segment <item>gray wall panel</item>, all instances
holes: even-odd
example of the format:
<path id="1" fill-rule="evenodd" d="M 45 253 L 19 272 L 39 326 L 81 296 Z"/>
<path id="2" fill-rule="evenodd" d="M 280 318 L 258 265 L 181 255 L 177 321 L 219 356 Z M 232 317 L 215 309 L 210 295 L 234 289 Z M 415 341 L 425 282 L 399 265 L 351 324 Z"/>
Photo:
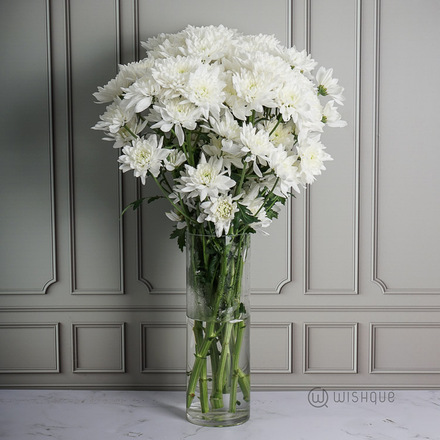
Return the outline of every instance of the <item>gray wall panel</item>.
<path id="1" fill-rule="evenodd" d="M 0 57 L 2 61 L 0 80 L 3 85 L 2 95 L 5 103 L 1 111 L 0 124 L 2 159 L 0 163 L 0 201 L 1 205 L 0 228 L 0 293 L 45 293 L 48 287 L 56 279 L 54 240 L 55 236 L 53 182 L 52 85 L 50 43 L 50 19 L 47 0 L 33 1 L 2 2 L 0 6 Z"/>
<path id="2" fill-rule="evenodd" d="M 67 4 L 68 48 L 70 107 L 70 183 L 72 247 L 72 285 L 73 293 L 122 293 L 122 224 L 119 217 L 122 210 L 121 191 L 121 181 L 116 160 L 118 156 L 118 150 L 112 150 L 112 143 L 100 141 L 101 133 L 93 132 L 90 128 L 99 120 L 98 116 L 106 107 L 94 105 L 92 94 L 100 84 L 104 84 L 116 74 L 120 56 L 119 25 L 119 2 L 115 0 L 103 0 L 92 2 L 70 0 Z"/>
<path id="3" fill-rule="evenodd" d="M 152 186 L 138 187 L 131 176 L 120 177 L 116 160 L 119 153 L 101 139 L 101 133 L 90 130 L 105 108 L 94 103 L 92 93 L 116 74 L 118 62 L 128 63 L 144 53 L 138 42 L 161 32 L 174 32 L 190 24 L 223 24 L 248 33 L 273 33 L 285 44 L 309 49 L 320 64 L 332 68 L 345 90 L 346 100 L 342 112 L 349 125 L 344 130 L 328 129 L 322 139 L 335 159 L 313 187 L 293 200 L 271 230 L 270 238 L 256 237 L 251 248 L 252 323 L 251 334 L 252 385 L 257 389 L 310 389 L 317 386 L 341 388 L 437 388 L 440 356 L 437 346 L 440 317 L 440 229 L 437 129 L 436 118 L 440 89 L 435 86 L 440 65 L 434 51 L 440 42 L 440 3 L 436 0 L 338 0 L 210 1 L 94 0 L 19 0 L 0 3 L 0 44 L 5 102 L 0 120 L 1 169 L 0 260 L 0 358 L 1 387 L 68 387 L 157 389 L 183 389 L 185 385 L 185 332 L 184 257 L 169 236 L 172 224 L 162 215 L 168 205 L 152 204 L 119 220 L 120 210 L 140 194 L 148 194 Z"/>

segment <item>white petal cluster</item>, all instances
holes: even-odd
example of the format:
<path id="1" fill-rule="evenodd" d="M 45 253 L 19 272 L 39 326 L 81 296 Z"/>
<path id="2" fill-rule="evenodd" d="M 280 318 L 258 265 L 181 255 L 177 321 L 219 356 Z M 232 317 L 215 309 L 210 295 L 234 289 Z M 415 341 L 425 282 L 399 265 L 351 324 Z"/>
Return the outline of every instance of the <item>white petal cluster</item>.
<path id="1" fill-rule="evenodd" d="M 148 172 L 155 177 L 159 175 L 163 160 L 167 157 L 169 153 L 168 150 L 162 149 L 162 139 L 158 140 L 157 135 L 150 135 L 147 139 L 143 138 L 139 138 L 133 141 L 133 146 L 127 145 L 122 150 L 124 154 L 120 156 L 118 160 L 121 164 L 120 168 L 124 173 L 130 170 L 134 170 L 135 177 L 140 177 L 143 184 L 145 184 L 146 177 Z"/>
<path id="2" fill-rule="evenodd" d="M 186 164 L 181 176 L 177 181 L 176 191 L 181 193 L 189 198 L 199 198 L 202 202 L 208 197 L 216 197 L 222 193 L 227 193 L 236 184 L 234 180 L 225 175 L 226 171 L 223 166 L 223 159 L 212 156 L 207 163 L 203 153 L 200 160 L 196 168 Z"/>
<path id="3" fill-rule="evenodd" d="M 149 176 L 154 176 L 175 208 L 166 215 L 181 227 L 200 224 L 209 229 L 212 224 L 217 235 L 230 232 L 230 228 L 259 229 L 268 227 L 292 189 L 299 192 L 301 187 L 312 183 L 325 168 L 324 163 L 331 159 L 319 137 L 326 127 L 345 127 L 337 106 L 343 104 L 343 89 L 333 75 L 333 70 L 321 67 L 314 73 L 317 63 L 307 52 L 285 47 L 272 35 L 245 35 L 221 25 L 196 27 L 190 26 L 175 34 L 161 34 L 141 44 L 147 51 L 146 59 L 119 67 L 118 74 L 94 94 L 95 100 L 108 106 L 93 129 L 105 131 L 105 139 L 113 142 L 115 148 L 121 148 L 120 169 L 124 172 L 131 170 L 145 184 Z"/>

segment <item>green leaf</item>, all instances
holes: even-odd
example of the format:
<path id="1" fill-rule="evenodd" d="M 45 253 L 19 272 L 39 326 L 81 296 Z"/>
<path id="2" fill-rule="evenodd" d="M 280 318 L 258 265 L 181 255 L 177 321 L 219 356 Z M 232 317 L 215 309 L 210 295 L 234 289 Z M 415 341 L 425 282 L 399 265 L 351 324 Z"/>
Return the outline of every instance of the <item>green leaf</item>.
<path id="1" fill-rule="evenodd" d="M 259 222 L 259 220 L 256 216 L 252 215 L 251 211 L 245 206 L 239 203 L 238 204 L 239 214 L 241 219 L 243 223 L 248 224 Z"/>
<path id="2" fill-rule="evenodd" d="M 186 227 L 179 230 L 176 226 L 174 230 L 171 234 L 170 237 L 171 239 L 176 238 L 178 243 L 179 248 L 183 253 L 183 250 L 186 244 Z"/>
<path id="3" fill-rule="evenodd" d="M 146 197 L 142 198 L 141 198 L 135 201 L 130 203 L 130 204 L 126 206 L 124 210 L 122 211 L 121 216 L 123 216 L 130 207 L 134 210 L 138 209 L 139 207 L 143 202 L 146 198 Z"/>
<path id="4" fill-rule="evenodd" d="M 121 214 L 121 218 L 126 212 L 126 211 L 132 208 L 133 211 L 137 210 L 142 204 L 146 199 L 148 204 L 154 201 L 165 197 L 161 195 L 155 195 L 157 196 L 145 197 L 141 198 L 136 200 L 137 201 L 132 202 L 125 207 Z"/>
<path id="5" fill-rule="evenodd" d="M 157 195 L 155 196 L 149 197 L 147 200 L 147 204 L 148 204 L 156 200 L 165 198 L 165 197 L 161 195 Z"/>

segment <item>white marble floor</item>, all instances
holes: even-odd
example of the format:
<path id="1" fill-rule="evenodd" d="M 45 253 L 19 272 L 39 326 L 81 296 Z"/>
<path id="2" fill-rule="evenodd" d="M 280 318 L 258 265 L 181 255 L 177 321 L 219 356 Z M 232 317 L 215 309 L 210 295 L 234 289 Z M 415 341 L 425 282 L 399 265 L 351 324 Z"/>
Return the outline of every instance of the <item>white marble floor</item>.
<path id="1" fill-rule="evenodd" d="M 311 391 L 252 392 L 251 419 L 243 425 L 229 428 L 209 428 L 192 425 L 185 420 L 183 392 L 160 391 L 0 390 L 0 440 L 122 440 L 126 439 L 151 440 L 239 440 L 346 440 L 350 439 L 395 440 L 440 440 L 440 391 L 338 391 L 324 391 L 319 389 Z"/>

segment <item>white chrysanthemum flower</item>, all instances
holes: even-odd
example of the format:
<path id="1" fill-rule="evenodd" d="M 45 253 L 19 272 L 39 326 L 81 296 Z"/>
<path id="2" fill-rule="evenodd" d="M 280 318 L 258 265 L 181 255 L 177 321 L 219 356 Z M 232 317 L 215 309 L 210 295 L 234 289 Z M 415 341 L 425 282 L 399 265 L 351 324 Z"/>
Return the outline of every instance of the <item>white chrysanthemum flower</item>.
<path id="1" fill-rule="evenodd" d="M 177 191 L 187 195 L 188 198 L 195 198 L 199 197 L 202 202 L 207 197 L 216 197 L 221 193 L 227 193 L 235 184 L 234 180 L 225 175 L 227 171 L 223 168 L 223 159 L 212 156 L 207 163 L 205 154 L 201 154 L 200 161 L 196 168 L 186 164 L 185 169 L 178 180 L 179 184 L 176 189 Z"/>
<path id="2" fill-rule="evenodd" d="M 222 137 L 228 140 L 237 141 L 240 139 L 240 127 L 237 121 L 233 116 L 229 110 L 230 109 L 225 109 L 221 115 L 218 119 L 212 117 L 209 119 L 212 129 L 217 135 Z"/>
<path id="3" fill-rule="evenodd" d="M 147 59 L 136 62 L 130 63 L 126 65 L 120 65 L 119 68 L 120 69 L 116 77 L 108 82 L 104 87 L 98 87 L 98 91 L 93 94 L 99 103 L 104 103 L 113 101 L 123 94 L 123 89 L 129 87 L 134 82 L 145 75 L 152 66 L 152 62 Z"/>
<path id="4" fill-rule="evenodd" d="M 158 141 L 157 135 L 152 134 L 147 139 L 143 138 L 139 138 L 133 141 L 133 146 L 125 146 L 122 151 L 124 154 L 119 157 L 118 161 L 122 164 L 119 169 L 123 171 L 124 173 L 133 169 L 135 177 L 140 177 L 143 184 L 146 182 L 146 177 L 148 172 L 155 177 L 159 175 L 162 162 L 168 155 L 168 150 L 162 148 L 163 137 Z"/>
<path id="5" fill-rule="evenodd" d="M 95 124 L 92 128 L 96 130 L 102 130 L 110 132 L 112 134 L 118 133 L 121 128 L 132 120 L 135 116 L 133 109 L 128 109 L 125 102 L 121 101 L 118 97 L 112 104 L 108 105 L 104 114 L 100 116 L 101 121 Z"/>
<path id="6" fill-rule="evenodd" d="M 334 105 L 334 101 L 332 100 L 328 101 L 323 110 L 323 112 L 322 119 L 325 124 L 331 127 L 344 127 L 348 124 L 346 121 L 341 120 L 341 116 L 339 112 L 337 110 Z"/>
<path id="7" fill-rule="evenodd" d="M 256 53 L 245 56 L 242 62 L 247 69 L 255 72 L 260 75 L 264 75 L 267 79 L 267 80 L 272 82 L 271 86 L 275 89 L 280 87 L 284 81 L 288 79 L 291 71 L 291 67 L 282 57 L 265 52 L 256 52 Z"/>
<path id="8" fill-rule="evenodd" d="M 270 166 L 275 172 L 276 176 L 280 179 L 280 190 L 286 198 L 291 188 L 293 188 L 296 192 L 300 193 L 299 184 L 301 183 L 299 175 L 300 174 L 299 170 L 298 155 L 286 151 L 278 147 L 270 156 L 269 162 Z"/>
<path id="9" fill-rule="evenodd" d="M 154 111 L 150 112 L 149 120 L 156 123 L 151 126 L 152 129 L 158 128 L 164 132 L 169 132 L 174 127 L 175 132 L 180 146 L 184 143 L 184 135 L 183 128 L 190 130 L 195 130 L 197 122 L 202 117 L 202 110 L 190 102 L 187 102 L 177 99 L 172 100 L 168 100 L 160 104 L 152 106 Z"/>
<path id="10" fill-rule="evenodd" d="M 325 69 L 324 67 L 320 67 L 317 72 L 316 77 L 318 85 L 318 94 L 325 96 L 330 95 L 338 104 L 343 105 L 344 98 L 342 94 L 344 90 L 343 86 L 338 85 L 338 79 L 332 78 L 333 73 L 333 69 Z"/>
<path id="11" fill-rule="evenodd" d="M 148 121 L 144 121 L 139 118 L 135 117 L 129 121 L 116 133 L 112 133 L 108 132 L 106 137 L 103 138 L 103 140 L 110 141 L 114 142 L 113 148 L 119 149 L 133 141 L 138 137 L 145 127 Z"/>
<path id="12" fill-rule="evenodd" d="M 297 69 L 302 73 L 309 74 L 313 71 L 317 64 L 317 62 L 311 58 L 311 54 L 307 54 L 306 50 L 298 51 L 295 46 L 287 48 L 283 51 L 283 58 L 288 62 L 291 67 Z"/>
<path id="13" fill-rule="evenodd" d="M 269 138 L 273 145 L 277 147 L 281 145 L 288 150 L 292 150 L 295 142 L 295 124 L 291 121 L 286 122 L 288 123 L 279 122 L 275 119 L 273 120 L 267 121 L 262 124 L 262 128 L 269 133 Z"/>
<path id="14" fill-rule="evenodd" d="M 302 145 L 297 148 L 300 161 L 299 176 L 303 184 L 311 184 L 315 180 L 315 176 L 321 174 L 321 171 L 326 169 L 324 165 L 325 161 L 333 160 L 329 154 L 324 151 L 325 148 L 319 140 L 319 135 L 305 140 Z"/>
<path id="15" fill-rule="evenodd" d="M 188 83 L 189 77 L 192 72 L 196 71 L 199 66 L 203 65 L 201 61 L 198 57 L 183 57 L 179 55 L 178 56 L 157 60 L 152 69 L 152 76 L 162 88 L 162 99 L 172 99 L 181 97 L 183 91 Z"/>
<path id="16" fill-rule="evenodd" d="M 178 228 L 176 229 L 182 229 L 187 226 L 186 225 L 185 218 L 179 213 L 174 210 L 173 211 L 167 212 L 165 212 L 166 217 L 172 221 L 176 222 L 177 223 L 176 227 Z"/>
<path id="17" fill-rule="evenodd" d="M 185 154 L 181 151 L 174 149 L 172 150 L 167 150 L 170 152 L 164 162 L 165 166 L 168 171 L 173 171 L 185 162 L 186 162 L 186 158 Z"/>
<path id="18" fill-rule="evenodd" d="M 267 228 L 273 221 L 267 217 L 266 210 L 262 206 L 264 203 L 264 198 L 258 196 L 260 189 L 257 185 L 252 185 L 245 193 L 240 202 L 240 203 L 248 208 L 252 215 L 256 216 L 258 218 L 259 222 L 252 223 L 250 226 L 255 230 L 259 230 L 262 228 Z"/>
<path id="19" fill-rule="evenodd" d="M 241 146 L 236 144 L 231 140 L 223 139 L 212 134 L 209 135 L 211 142 L 210 144 L 205 144 L 201 149 L 209 156 L 213 156 L 222 157 L 223 161 L 223 165 L 227 170 L 229 176 L 231 174 L 232 166 L 234 166 L 238 169 L 243 169 L 242 157 L 244 157 L 245 153 L 241 152 Z"/>
<path id="20" fill-rule="evenodd" d="M 245 69 L 241 69 L 240 72 L 235 73 L 232 78 L 234 88 L 238 98 L 241 98 L 246 104 L 248 110 L 255 110 L 258 112 L 263 112 L 263 107 L 272 108 L 276 106 L 275 101 L 276 94 L 274 89 L 276 84 L 271 76 L 257 71 Z"/>
<path id="21" fill-rule="evenodd" d="M 127 109 L 134 108 L 135 113 L 140 113 L 147 109 L 151 105 L 153 101 L 153 97 L 158 94 L 160 90 L 160 86 L 149 76 L 146 76 L 141 78 L 135 82 L 129 87 L 122 90 L 125 92 L 124 99 L 127 103 Z"/>
<path id="22" fill-rule="evenodd" d="M 243 146 L 241 150 L 246 154 L 245 162 L 252 162 L 254 171 L 261 178 L 262 174 L 258 166 L 257 162 L 265 166 L 270 154 L 275 148 L 270 141 L 268 132 L 262 129 L 257 131 L 256 127 L 251 124 L 242 124 L 240 140 Z"/>
<path id="23" fill-rule="evenodd" d="M 236 212 L 238 212 L 238 207 L 236 201 L 239 197 L 233 197 L 230 195 L 221 195 L 218 197 L 212 197 L 207 201 L 201 204 L 201 208 L 203 209 L 203 213 L 198 219 L 200 222 L 207 221 L 213 222 L 215 226 L 216 236 L 219 237 L 223 234 L 223 231 L 226 235 L 229 231 L 230 225 L 234 217 Z"/>
<path id="24" fill-rule="evenodd" d="M 141 42 L 141 46 L 148 51 L 148 56 L 154 59 L 173 57 L 178 56 L 181 52 L 181 48 L 185 43 L 185 39 L 182 31 L 175 34 L 170 34 L 162 33 L 157 36 L 149 38 L 146 42 Z"/>
<path id="25" fill-rule="evenodd" d="M 105 103 L 113 101 L 117 97 L 122 94 L 124 87 L 128 87 L 132 82 L 122 75 L 118 75 L 109 81 L 106 85 L 102 87 L 98 87 L 98 92 L 93 93 L 93 95 L 99 103 Z"/>
<path id="26" fill-rule="evenodd" d="M 183 87 L 182 94 L 190 101 L 202 110 L 204 117 L 208 120 L 210 112 L 215 117 L 219 117 L 220 109 L 224 107 L 223 102 L 226 96 L 224 90 L 226 84 L 223 80 L 223 76 L 222 69 L 217 65 L 212 66 L 204 64 L 198 67 L 197 70 L 189 75 L 188 81 L 185 87 Z"/>
<path id="27" fill-rule="evenodd" d="M 263 52 L 275 55 L 279 55 L 282 50 L 282 46 L 279 40 L 273 35 L 259 34 L 257 35 L 246 35 L 242 36 L 239 43 L 240 49 L 242 49 L 244 53 L 254 53 Z"/>
<path id="28" fill-rule="evenodd" d="M 181 51 L 183 55 L 195 55 L 207 63 L 220 59 L 225 56 L 234 40 L 237 33 L 235 30 L 229 29 L 222 25 L 218 26 L 210 26 L 194 27 L 190 25 L 183 31 L 185 39 L 185 45 L 181 45 Z"/>
<path id="29" fill-rule="evenodd" d="M 232 73 L 234 71 L 230 71 L 230 72 L 226 74 L 226 86 L 224 90 L 226 95 L 225 98 L 225 103 L 230 109 L 234 117 L 242 121 L 246 120 L 246 117 L 252 115 L 252 112 L 247 102 L 242 98 L 237 95 L 237 92 L 234 87 Z"/>
<path id="30" fill-rule="evenodd" d="M 310 108 L 310 104 L 308 98 L 310 94 L 310 90 L 303 85 L 302 81 L 298 81 L 300 74 L 294 74 L 290 81 L 286 82 L 278 91 L 277 102 L 284 121 L 286 122 L 291 119 L 296 125 L 301 115 L 306 115 Z M 292 71 L 293 74 L 296 71 Z"/>

